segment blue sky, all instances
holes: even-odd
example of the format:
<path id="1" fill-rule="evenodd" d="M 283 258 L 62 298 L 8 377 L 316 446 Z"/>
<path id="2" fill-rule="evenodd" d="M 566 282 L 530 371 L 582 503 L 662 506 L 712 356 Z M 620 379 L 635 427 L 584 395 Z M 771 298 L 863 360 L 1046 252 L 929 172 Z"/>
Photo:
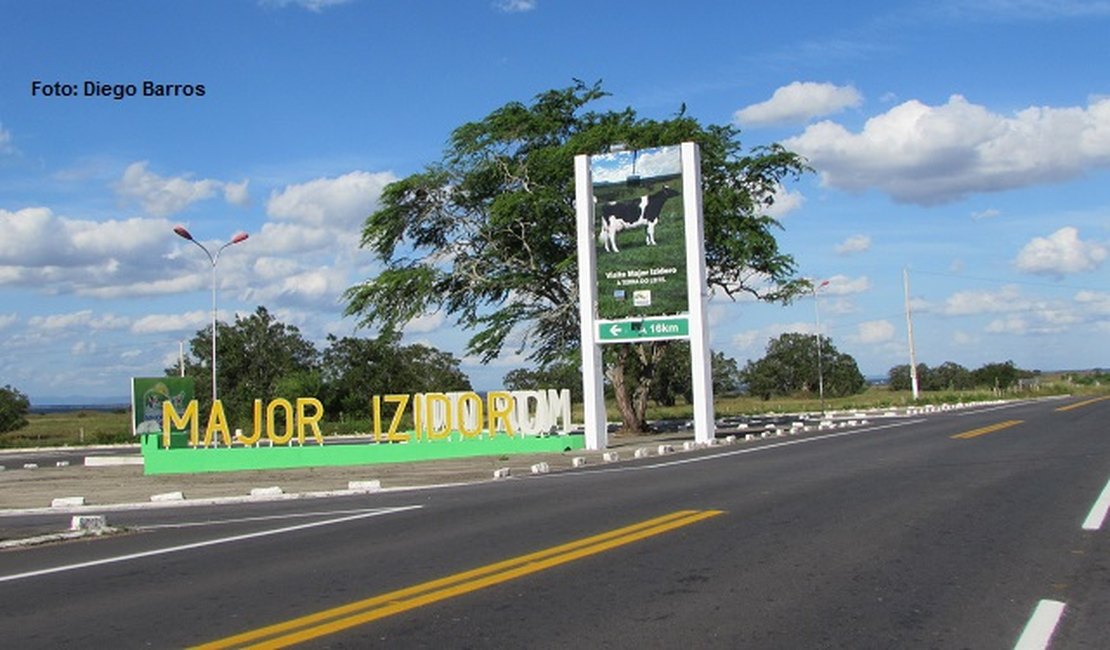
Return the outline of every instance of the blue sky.
<path id="1" fill-rule="evenodd" d="M 712 346 L 741 361 L 761 357 L 768 339 L 786 331 L 814 332 L 818 310 L 822 329 L 871 376 L 908 361 L 901 270 L 909 268 L 918 359 L 933 366 L 951 360 L 969 367 L 1010 359 L 1023 368 L 1042 369 L 1110 367 L 1110 84 L 1110 1 L 1043 0 L 721 3 L 532 1 L 235 0 L 74 2 L 2 0 L 0 28 L 0 355 L 0 384 L 12 384 L 40 404 L 78 396 L 123 398 L 130 377 L 156 375 L 175 361 L 179 346 L 210 320 L 209 266 L 201 251 L 171 232 L 178 223 L 212 246 L 246 230 L 251 239 L 224 251 L 219 266 L 221 319 L 264 305 L 316 342 L 357 331 L 342 315 L 341 291 L 379 268 L 357 245 L 360 226 L 386 184 L 439 159 L 451 130 L 510 101 L 527 101 L 544 90 L 600 79 L 611 94 L 597 109 L 633 107 L 645 117 L 667 118 L 682 106 L 704 123 L 737 124 L 748 147 L 777 141 L 806 156 L 817 173 L 782 189 L 775 213 L 784 227 L 779 240 L 805 276 L 829 281 L 818 296 L 785 307 L 714 297 L 710 304 Z M 462 355 L 465 336 L 445 314 L 430 314 L 409 324 L 405 336 Z M 479 388 L 494 388 L 523 358 L 509 353 L 488 367 L 466 358 L 464 368 Z M 85 96 L 85 83 L 136 85 L 134 97 Z M 143 81 L 178 86 L 178 97 L 143 97 Z M 77 85 L 77 97 L 46 96 L 34 82 Z"/>

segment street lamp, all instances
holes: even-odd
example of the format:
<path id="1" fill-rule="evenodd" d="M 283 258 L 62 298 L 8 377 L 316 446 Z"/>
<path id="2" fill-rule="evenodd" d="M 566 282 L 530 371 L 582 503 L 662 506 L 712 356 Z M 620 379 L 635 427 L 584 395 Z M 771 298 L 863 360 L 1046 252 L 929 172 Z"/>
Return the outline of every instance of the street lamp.
<path id="1" fill-rule="evenodd" d="M 211 337 L 212 357 L 211 362 L 212 404 L 217 401 L 217 376 L 216 353 L 217 325 L 217 295 L 216 268 L 220 253 L 228 247 L 245 241 L 250 236 L 245 232 L 240 232 L 234 235 L 230 240 L 219 247 L 213 255 L 204 245 L 194 239 L 187 229 L 181 225 L 176 225 L 173 230 L 177 235 L 197 245 L 209 258 L 212 271 L 212 321 L 211 325 L 212 333 Z"/>
<path id="2" fill-rule="evenodd" d="M 822 415 L 823 417 L 825 410 L 825 404 L 823 380 L 822 343 L 820 331 L 821 330 L 819 310 L 819 303 L 817 291 L 829 284 L 829 280 L 825 280 L 818 285 L 812 287 L 813 298 L 814 296 L 816 330 L 815 335 L 817 346 L 817 365 L 818 373 L 819 393 Z"/>

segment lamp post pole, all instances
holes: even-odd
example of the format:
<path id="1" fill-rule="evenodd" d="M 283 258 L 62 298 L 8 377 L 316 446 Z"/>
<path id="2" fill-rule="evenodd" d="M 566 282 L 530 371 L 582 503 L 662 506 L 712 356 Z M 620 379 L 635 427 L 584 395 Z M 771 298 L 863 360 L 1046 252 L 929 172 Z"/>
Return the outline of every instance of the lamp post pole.
<path id="1" fill-rule="evenodd" d="M 234 235 L 230 240 L 219 247 L 214 254 L 194 238 L 184 226 L 178 225 L 173 230 L 179 236 L 195 244 L 206 254 L 210 261 L 212 279 L 211 283 L 212 301 L 211 342 L 212 357 L 211 362 L 211 383 L 212 403 L 214 404 L 218 398 L 217 387 L 217 356 L 216 352 L 217 330 L 217 280 L 216 269 L 220 253 L 228 247 L 246 240 L 250 236 L 245 232 L 240 232 Z"/>
<path id="2" fill-rule="evenodd" d="M 823 380 L 823 370 L 821 328 L 819 310 L 818 290 L 828 285 L 829 281 L 825 280 L 818 285 L 812 287 L 815 309 L 816 338 L 817 348 L 817 363 L 818 375 L 819 395 L 822 417 L 826 411 L 825 404 Z"/>

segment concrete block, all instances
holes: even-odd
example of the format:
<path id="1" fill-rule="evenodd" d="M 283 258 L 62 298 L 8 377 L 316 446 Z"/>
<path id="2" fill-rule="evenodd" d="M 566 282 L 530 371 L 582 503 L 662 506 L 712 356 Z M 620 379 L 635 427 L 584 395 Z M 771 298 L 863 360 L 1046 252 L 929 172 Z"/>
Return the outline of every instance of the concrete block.
<path id="1" fill-rule="evenodd" d="M 35 463 L 26 463 L 23 465 L 23 469 L 36 469 L 40 466 L 39 465 Z"/>
<path id="2" fill-rule="evenodd" d="M 605 452 L 603 455 L 603 461 L 607 463 L 616 462 L 620 460 L 620 456 L 618 452 L 614 451 L 609 452 Z"/>
<path id="3" fill-rule="evenodd" d="M 756 436 L 753 434 L 746 434 L 744 439 L 746 440 L 744 441 L 752 441 L 756 439 Z"/>
<path id="4" fill-rule="evenodd" d="M 69 461 L 63 461 L 65 460 L 61 461 L 56 461 L 56 467 L 67 467 L 71 464 L 70 463 Z"/>
<path id="5" fill-rule="evenodd" d="M 550 465 L 546 462 L 541 462 L 532 465 L 530 469 L 532 474 L 545 474 L 550 472 Z"/>
<path id="6" fill-rule="evenodd" d="M 576 468 L 583 467 L 587 465 L 587 459 L 584 457 L 574 457 L 572 460 L 572 466 Z"/>
<path id="7" fill-rule="evenodd" d="M 283 489 L 277 486 L 270 486 L 272 487 L 258 488 L 252 488 L 250 492 L 250 497 L 261 497 L 280 496 L 284 494 Z"/>
<path id="8" fill-rule="evenodd" d="M 62 508 L 68 507 L 85 506 L 85 497 L 81 496 L 77 496 L 75 497 L 65 497 L 55 498 L 52 500 L 51 507 Z"/>
<path id="9" fill-rule="evenodd" d="M 651 452 L 646 448 L 642 447 L 636 449 L 634 453 L 634 458 L 645 458 L 649 456 Z M 666 453 L 662 451 L 662 445 L 660 448 L 661 451 L 658 453 Z"/>
<path id="10" fill-rule="evenodd" d="M 500 468 L 494 471 L 493 476 L 494 479 L 503 479 L 511 477 L 511 472 L 510 468 L 506 467 L 504 468 Z"/>
<path id="11" fill-rule="evenodd" d="M 683 446 L 683 451 L 690 451 L 698 449 L 700 446 L 699 444 L 693 441 L 684 441 Z"/>
<path id="12" fill-rule="evenodd" d="M 381 481 L 376 479 L 374 480 L 350 481 L 348 483 L 348 490 L 360 492 L 374 492 L 382 490 Z"/>
<path id="13" fill-rule="evenodd" d="M 107 529 L 107 523 L 105 515 L 80 515 L 72 517 L 70 531 L 82 531 L 99 532 Z"/>
<path id="14" fill-rule="evenodd" d="M 658 447 L 658 454 L 661 455 L 669 454 L 674 452 L 674 446 L 667 444 L 663 444 Z"/>
<path id="15" fill-rule="evenodd" d="M 152 502 L 168 502 L 183 501 L 185 498 L 183 491 L 177 491 L 175 492 L 171 492 L 151 495 L 150 500 Z"/>
<path id="16" fill-rule="evenodd" d="M 737 441 L 737 437 L 734 435 L 729 435 L 724 439 L 725 443 L 730 445 L 733 444 Z"/>

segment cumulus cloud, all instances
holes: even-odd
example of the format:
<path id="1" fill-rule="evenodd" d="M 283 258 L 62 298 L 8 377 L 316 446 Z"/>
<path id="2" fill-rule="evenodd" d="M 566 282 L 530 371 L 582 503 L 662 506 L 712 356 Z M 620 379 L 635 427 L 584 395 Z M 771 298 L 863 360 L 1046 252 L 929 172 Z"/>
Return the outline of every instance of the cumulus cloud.
<path id="1" fill-rule="evenodd" d="M 131 324 L 130 331 L 135 334 L 160 334 L 178 332 L 193 332 L 210 325 L 212 312 L 205 310 L 196 310 L 184 313 L 166 314 L 152 314 L 139 318 Z"/>
<path id="2" fill-rule="evenodd" d="M 975 193 L 998 191 L 1070 179 L 1094 168 L 1110 166 L 1110 98 L 1093 98 L 1086 107 L 1029 107 L 1010 116 L 996 114 L 955 94 L 944 105 L 931 106 L 912 99 L 868 120 L 858 134 L 830 120 L 809 126 L 801 135 L 784 141 L 784 146 L 805 156 L 820 173 L 825 185 L 855 192 L 876 189 L 888 194 L 896 201 L 930 206 L 958 200 Z"/>
<path id="3" fill-rule="evenodd" d="M 0 240 L 0 266 L 21 267 L 76 267 L 103 263 L 107 259 L 149 259 L 152 250 L 160 250 L 171 232 L 169 222 L 159 219 L 135 219 L 99 222 L 71 219 L 55 215 L 49 208 L 33 207 L 11 212 L 0 208 L 0 231 L 5 235 Z"/>
<path id="4" fill-rule="evenodd" d="M 115 187 L 117 193 L 126 200 L 138 203 L 148 214 L 158 217 L 165 217 L 183 210 L 193 203 L 211 198 L 222 190 L 228 202 L 241 205 L 247 201 L 246 181 L 238 184 L 232 184 L 212 179 L 192 180 L 189 174 L 176 177 L 163 177 L 149 171 L 147 161 L 134 162 L 126 168 L 122 177 Z"/>
<path id="5" fill-rule="evenodd" d="M 114 330 L 126 328 L 130 323 L 129 319 L 111 314 L 98 315 L 91 310 L 82 310 L 77 312 L 33 317 L 28 320 L 28 326 L 33 329 L 44 330 L 50 332 L 81 330 Z"/>
<path id="6" fill-rule="evenodd" d="M 323 309 L 334 309 L 339 303 L 340 296 L 348 285 L 346 273 L 340 269 L 321 267 L 316 269 L 304 270 L 285 277 L 264 287 L 246 290 L 245 299 L 263 304 L 279 303 L 285 305 L 295 305 Z"/>
<path id="7" fill-rule="evenodd" d="M 767 207 L 764 211 L 766 215 L 776 219 L 780 219 L 784 216 L 801 208 L 805 202 L 805 197 L 801 192 L 788 189 L 781 185 L 778 185 L 773 196 L 773 202 L 771 206 Z"/>
<path id="8" fill-rule="evenodd" d="M 1047 237 L 1036 237 L 1024 246 L 1017 256 L 1015 263 L 1016 267 L 1023 272 L 1056 276 L 1096 270 L 1108 255 L 1108 246 L 1095 242 L 1085 242 L 1079 239 L 1078 230 L 1070 225 L 1058 230 Z"/>
<path id="9" fill-rule="evenodd" d="M 861 276 L 857 278 L 853 278 L 843 275 L 834 275 L 827 279 L 828 285 L 820 291 L 823 294 L 842 296 L 847 295 L 860 294 L 870 290 L 871 286 L 868 276 Z"/>
<path id="10" fill-rule="evenodd" d="M 862 344 L 876 344 L 888 342 L 893 340 L 895 335 L 895 326 L 886 320 L 876 320 L 861 323 L 858 325 L 857 330 L 852 340 Z"/>
<path id="11" fill-rule="evenodd" d="M 4 329 L 12 325 L 18 320 L 18 316 L 14 312 L 9 314 L 0 314 L 0 330 Z"/>
<path id="12" fill-rule="evenodd" d="M 871 237 L 864 235 L 855 235 L 848 238 L 836 246 L 835 250 L 838 255 L 846 256 L 860 253 L 868 251 L 871 246 Z"/>
<path id="13" fill-rule="evenodd" d="M 796 322 L 794 323 L 782 323 L 772 324 L 756 330 L 748 330 L 739 332 L 732 337 L 732 344 L 740 350 L 755 353 L 763 352 L 768 342 L 772 339 L 787 333 L 816 334 L 816 324 L 812 322 Z"/>
<path id="14" fill-rule="evenodd" d="M 357 228 L 369 214 L 375 210 L 383 188 L 397 178 L 390 172 L 373 173 L 364 171 L 356 171 L 334 178 L 319 178 L 302 184 L 290 185 L 279 192 L 274 190 L 267 203 L 267 213 L 277 219 L 296 222 L 304 225 L 345 229 Z"/>
<path id="15" fill-rule="evenodd" d="M 737 123 L 751 125 L 801 123 L 813 118 L 837 113 L 847 108 L 860 106 L 862 99 L 860 93 L 852 86 L 839 86 L 829 83 L 797 82 L 778 88 L 769 100 L 746 107 L 735 112 L 734 119 Z"/>

